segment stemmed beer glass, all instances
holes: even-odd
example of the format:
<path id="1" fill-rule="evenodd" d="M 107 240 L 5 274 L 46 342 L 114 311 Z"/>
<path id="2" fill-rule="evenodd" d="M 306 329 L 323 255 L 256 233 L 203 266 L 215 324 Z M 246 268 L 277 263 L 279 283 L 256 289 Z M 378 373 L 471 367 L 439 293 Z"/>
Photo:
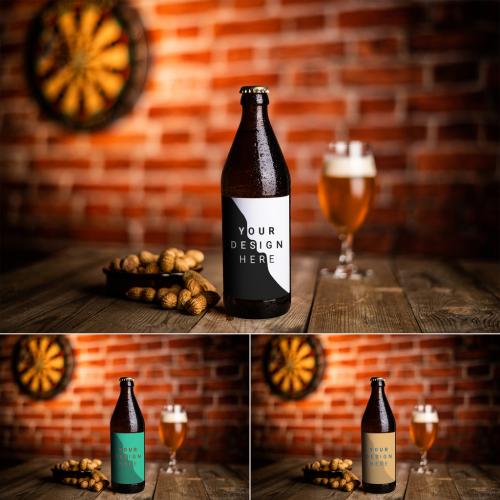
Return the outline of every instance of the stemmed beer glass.
<path id="1" fill-rule="evenodd" d="M 168 404 L 162 409 L 159 427 L 159 432 L 161 440 L 168 450 L 170 454 L 169 461 L 167 468 L 162 467 L 162 471 L 171 474 L 180 474 L 185 471 L 177 467 L 176 456 L 176 452 L 182 445 L 185 439 L 187 431 L 187 425 L 188 419 L 186 411 L 181 405 L 173 404 Z"/>
<path id="2" fill-rule="evenodd" d="M 324 162 L 318 189 L 320 205 L 324 215 L 335 228 L 341 241 L 341 252 L 337 266 L 335 270 L 323 269 L 321 272 L 339 279 L 360 279 L 371 272 L 359 270 L 353 261 L 354 254 L 352 248 L 354 232 L 362 225 L 371 207 L 375 192 L 375 184 L 376 170 L 374 158 L 368 145 L 358 141 L 331 143 L 324 157 Z"/>
<path id="3" fill-rule="evenodd" d="M 438 412 L 432 405 L 424 404 L 419 404 L 414 407 L 412 413 L 412 417 L 410 425 L 410 437 L 413 443 L 421 453 L 421 457 L 419 467 L 412 469 L 418 473 L 423 474 L 431 474 L 436 471 L 428 466 L 427 453 L 434 443 L 437 435 L 439 419 Z"/>

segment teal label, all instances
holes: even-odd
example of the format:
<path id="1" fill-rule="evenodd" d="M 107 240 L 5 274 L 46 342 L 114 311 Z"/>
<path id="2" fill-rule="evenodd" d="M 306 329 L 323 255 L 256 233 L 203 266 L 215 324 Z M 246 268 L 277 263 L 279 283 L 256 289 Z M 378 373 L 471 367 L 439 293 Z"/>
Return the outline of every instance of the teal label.
<path id="1" fill-rule="evenodd" d="M 120 484 L 135 484 L 145 481 L 144 448 L 144 432 L 139 433 L 111 433 L 111 476 L 112 482 Z"/>

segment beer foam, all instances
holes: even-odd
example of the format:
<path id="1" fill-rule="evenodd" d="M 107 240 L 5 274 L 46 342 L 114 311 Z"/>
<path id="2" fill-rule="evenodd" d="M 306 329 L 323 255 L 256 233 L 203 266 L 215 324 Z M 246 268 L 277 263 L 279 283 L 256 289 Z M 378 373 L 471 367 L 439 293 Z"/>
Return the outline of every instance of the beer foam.
<path id="1" fill-rule="evenodd" d="M 412 422 L 415 423 L 438 423 L 439 421 L 438 415 L 437 412 L 426 412 L 414 411 L 412 415 Z"/>
<path id="2" fill-rule="evenodd" d="M 162 423 L 186 423 L 188 422 L 187 415 L 185 412 L 162 412 L 161 419 Z"/>
<path id="3" fill-rule="evenodd" d="M 376 172 L 375 162 L 372 155 L 358 156 L 340 156 L 329 153 L 325 155 L 324 164 L 323 175 L 329 177 L 376 177 Z"/>

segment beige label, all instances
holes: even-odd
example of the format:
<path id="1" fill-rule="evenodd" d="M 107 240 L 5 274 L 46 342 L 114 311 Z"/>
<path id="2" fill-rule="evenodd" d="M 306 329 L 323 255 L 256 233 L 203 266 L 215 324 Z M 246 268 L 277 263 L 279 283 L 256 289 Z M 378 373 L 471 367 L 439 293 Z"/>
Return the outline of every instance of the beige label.
<path id="1" fill-rule="evenodd" d="M 396 451 L 395 432 L 390 433 L 363 433 L 362 438 L 362 448 L 363 452 L 362 463 L 362 480 L 367 483 L 374 484 L 384 484 L 396 481 Z"/>

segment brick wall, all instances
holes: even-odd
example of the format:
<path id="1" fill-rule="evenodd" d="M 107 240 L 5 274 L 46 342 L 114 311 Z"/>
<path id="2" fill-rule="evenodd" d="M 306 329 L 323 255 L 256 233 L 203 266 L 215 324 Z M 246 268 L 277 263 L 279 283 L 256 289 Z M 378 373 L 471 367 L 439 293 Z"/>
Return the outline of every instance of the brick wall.
<path id="1" fill-rule="evenodd" d="M 252 423 L 253 457 L 257 460 L 266 460 L 289 454 L 319 456 L 344 456 L 358 459 L 360 455 L 360 430 L 361 420 L 370 392 L 369 378 L 376 375 L 386 377 L 386 393 L 397 423 L 398 458 L 416 460 L 418 455 L 409 438 L 408 427 L 413 406 L 419 402 L 424 401 L 437 407 L 440 419 L 437 440 L 429 455 L 431 460 L 499 462 L 498 450 L 500 445 L 500 344 L 498 338 L 489 336 L 320 336 L 327 359 L 324 379 L 316 391 L 305 399 L 297 402 L 286 402 L 270 393 L 262 375 L 262 357 L 263 348 L 269 337 L 252 338 Z"/>
<path id="2" fill-rule="evenodd" d="M 119 394 L 118 377 L 125 375 L 135 376 L 135 392 L 146 423 L 146 459 L 167 460 L 168 454 L 158 435 L 159 411 L 169 399 L 186 406 L 189 418 L 187 440 L 178 453 L 179 460 L 197 460 L 248 463 L 248 337 L 117 335 L 71 335 L 70 339 L 76 354 L 76 365 L 72 380 L 66 390 L 54 399 L 44 402 L 36 402 L 20 393 L 12 378 L 10 362 L 12 347 L 18 336 L 0 337 L 0 427 L 1 459 L 28 458 L 37 454 L 109 457 L 109 422 Z"/>
<path id="3" fill-rule="evenodd" d="M 327 141 L 349 137 L 373 143 L 380 175 L 376 205 L 355 243 L 358 250 L 380 252 L 396 251 L 445 255 L 498 256 L 498 108 L 498 3 L 493 1 L 398 1 L 244 0 L 131 0 L 140 12 L 150 37 L 153 61 L 146 90 L 132 113 L 101 134 L 73 134 L 44 119 L 28 95 L 22 72 L 21 56 L 27 24 L 43 0 L 2 1 L 2 60 L 0 83 L 0 171 L 2 186 L 2 216 L 7 245 L 20 235 L 45 241 L 99 241 L 173 243 L 192 245 L 217 245 L 220 238 L 219 177 L 240 115 L 238 86 L 254 82 L 271 86 L 271 119 L 291 170 L 293 186 L 293 244 L 295 249 L 332 249 L 338 244 L 331 229 L 320 214 L 315 192 L 322 154 Z"/>

